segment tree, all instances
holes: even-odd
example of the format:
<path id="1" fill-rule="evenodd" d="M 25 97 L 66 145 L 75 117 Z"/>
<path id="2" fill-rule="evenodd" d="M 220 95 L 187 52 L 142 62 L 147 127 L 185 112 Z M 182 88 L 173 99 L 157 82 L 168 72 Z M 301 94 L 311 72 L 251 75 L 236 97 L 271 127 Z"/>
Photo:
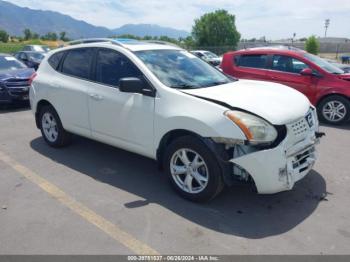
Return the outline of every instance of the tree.
<path id="1" fill-rule="evenodd" d="M 235 49 L 240 39 L 241 34 L 237 31 L 235 23 L 235 16 L 229 13 L 225 10 L 217 10 L 214 12 L 205 14 L 198 19 L 195 20 L 195 23 L 192 29 L 192 35 L 196 45 L 202 47 L 228 47 L 231 49 Z"/>
<path id="2" fill-rule="evenodd" d="M 66 35 L 67 35 L 65 31 L 63 31 L 59 33 L 59 39 L 62 41 L 68 41 L 69 40 Z"/>
<path id="3" fill-rule="evenodd" d="M 308 38 L 305 43 L 305 47 L 306 51 L 312 54 L 313 54 L 317 55 L 319 52 L 319 47 L 320 45 L 318 41 L 315 36 L 312 36 Z"/>
<path id="4" fill-rule="evenodd" d="M 29 40 L 32 39 L 32 33 L 30 29 L 26 28 L 23 32 L 24 34 L 24 38 L 25 40 Z"/>
<path id="5" fill-rule="evenodd" d="M 40 38 L 43 40 L 45 40 L 56 41 L 58 38 L 57 34 L 54 32 L 49 32 Z"/>
<path id="6" fill-rule="evenodd" d="M 41 36 L 37 33 L 32 33 L 32 39 L 39 39 L 40 37 Z"/>
<path id="7" fill-rule="evenodd" d="M 8 33 L 4 30 L 0 30 L 0 42 L 2 42 L 7 43 L 9 38 L 9 37 Z"/>

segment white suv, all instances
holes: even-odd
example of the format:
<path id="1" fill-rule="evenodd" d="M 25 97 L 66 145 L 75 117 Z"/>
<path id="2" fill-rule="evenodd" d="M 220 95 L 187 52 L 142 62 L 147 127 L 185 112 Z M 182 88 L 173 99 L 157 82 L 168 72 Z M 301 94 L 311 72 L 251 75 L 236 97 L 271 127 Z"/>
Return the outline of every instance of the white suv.
<path id="1" fill-rule="evenodd" d="M 304 95 L 288 87 L 273 83 L 232 79 L 192 54 L 178 47 L 167 44 L 126 40 L 97 39 L 78 42 L 73 45 L 55 50 L 46 57 L 40 67 L 30 89 L 30 99 L 37 126 L 41 131 L 46 142 L 52 147 L 62 147 L 70 142 L 71 134 L 76 134 L 137 153 L 156 160 L 160 163 L 175 189 L 185 198 L 196 201 L 210 200 L 219 193 L 225 185 L 231 185 L 237 181 L 252 182 L 258 193 L 269 194 L 292 189 L 295 182 L 303 178 L 312 168 L 315 161 L 315 144 L 319 141 L 318 122 L 316 112 Z"/>

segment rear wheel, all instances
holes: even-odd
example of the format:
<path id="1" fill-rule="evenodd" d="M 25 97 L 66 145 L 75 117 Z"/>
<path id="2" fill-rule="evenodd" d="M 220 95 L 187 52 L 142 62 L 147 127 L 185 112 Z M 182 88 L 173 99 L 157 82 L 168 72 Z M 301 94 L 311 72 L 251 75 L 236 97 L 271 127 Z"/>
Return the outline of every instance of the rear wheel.
<path id="1" fill-rule="evenodd" d="M 61 147 L 65 146 L 69 144 L 71 140 L 71 134 L 64 130 L 63 126 L 57 113 L 52 106 L 44 106 L 40 111 L 39 119 L 40 121 L 40 129 L 43 137 L 48 144 L 53 147 Z"/>
<path id="2" fill-rule="evenodd" d="M 323 100 L 321 102 L 318 107 L 318 111 L 319 117 L 321 121 L 329 124 L 338 125 L 342 124 L 349 120 L 350 116 L 350 101 L 347 99 L 341 96 L 337 95 L 333 95 L 328 97 L 327 97 Z"/>
<path id="3" fill-rule="evenodd" d="M 185 136 L 177 139 L 170 144 L 166 150 L 164 160 L 164 167 L 172 185 L 177 192 L 183 197 L 192 201 L 200 202 L 207 201 L 213 198 L 222 191 L 224 185 L 222 177 L 222 171 L 215 156 L 207 146 L 198 138 L 190 136 Z"/>

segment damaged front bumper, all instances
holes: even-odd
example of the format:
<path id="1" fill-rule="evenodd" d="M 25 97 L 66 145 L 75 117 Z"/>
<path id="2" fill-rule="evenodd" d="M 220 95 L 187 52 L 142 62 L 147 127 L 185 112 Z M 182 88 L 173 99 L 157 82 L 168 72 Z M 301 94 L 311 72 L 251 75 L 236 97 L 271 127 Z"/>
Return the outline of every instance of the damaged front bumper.
<path id="1" fill-rule="evenodd" d="M 318 124 L 317 122 L 313 128 L 306 127 L 304 132 L 300 132 L 304 130 L 299 126 L 289 125 L 286 138 L 276 147 L 269 149 L 258 151 L 250 152 L 234 158 L 229 161 L 234 164 L 234 168 L 238 169 L 251 176 L 254 181 L 258 193 L 263 194 L 271 194 L 283 191 L 291 190 L 296 182 L 300 180 L 306 176 L 314 166 L 316 159 L 316 152 L 315 147 L 319 142 L 320 133 L 318 133 Z M 304 123 L 300 125 L 304 128 Z"/>

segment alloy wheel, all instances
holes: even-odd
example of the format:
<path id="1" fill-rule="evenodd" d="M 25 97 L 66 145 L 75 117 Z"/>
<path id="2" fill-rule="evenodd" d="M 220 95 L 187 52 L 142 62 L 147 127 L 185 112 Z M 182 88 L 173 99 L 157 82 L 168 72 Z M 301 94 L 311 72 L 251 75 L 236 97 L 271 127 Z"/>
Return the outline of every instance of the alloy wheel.
<path id="1" fill-rule="evenodd" d="M 188 193 L 194 194 L 202 192 L 206 188 L 208 184 L 209 176 L 208 168 L 205 162 L 201 156 L 196 152 L 190 149 L 183 148 L 176 151 L 173 155 L 170 162 L 170 169 L 172 177 L 179 188 L 184 191 Z"/>
<path id="2" fill-rule="evenodd" d="M 42 117 L 42 128 L 45 136 L 48 141 L 52 142 L 52 143 L 56 141 L 58 137 L 58 130 L 57 123 L 54 117 L 51 113 L 47 112 L 45 112 Z"/>
<path id="3" fill-rule="evenodd" d="M 345 106 L 342 102 L 334 100 L 335 101 L 330 101 L 324 105 L 322 109 L 322 113 L 325 118 L 326 119 L 331 122 L 338 122 L 344 119 L 344 118 L 347 114 L 347 110 Z"/>

